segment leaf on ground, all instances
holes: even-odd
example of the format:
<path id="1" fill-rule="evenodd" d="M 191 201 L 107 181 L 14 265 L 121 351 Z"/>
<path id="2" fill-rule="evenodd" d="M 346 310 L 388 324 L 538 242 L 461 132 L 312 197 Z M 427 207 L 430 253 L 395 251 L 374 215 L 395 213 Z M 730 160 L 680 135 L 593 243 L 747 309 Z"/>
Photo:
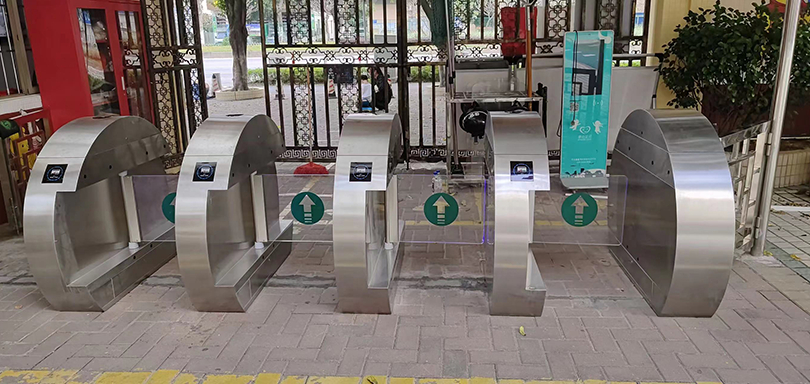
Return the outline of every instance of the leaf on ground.
<path id="1" fill-rule="evenodd" d="M 523 326 L 520 326 L 519 328 L 519 332 L 521 336 L 526 336 L 525 330 Z"/>

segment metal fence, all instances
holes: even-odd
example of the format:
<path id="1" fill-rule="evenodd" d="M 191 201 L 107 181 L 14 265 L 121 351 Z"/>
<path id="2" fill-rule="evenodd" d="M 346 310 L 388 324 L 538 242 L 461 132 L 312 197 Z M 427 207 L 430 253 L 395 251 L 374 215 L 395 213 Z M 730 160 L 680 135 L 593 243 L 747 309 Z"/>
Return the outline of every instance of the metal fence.
<path id="1" fill-rule="evenodd" d="M 288 150 L 283 158 L 333 160 L 345 115 L 361 111 L 363 83 L 362 76 L 366 75 L 373 90 L 371 106 L 398 113 L 404 121 L 406 145 L 411 159 L 443 159 L 446 155 L 445 65 L 447 57 L 446 47 L 433 45 L 432 27 L 434 14 L 439 15 L 430 0 L 264 0 L 259 3 L 259 18 L 263 21 L 261 30 L 266 110 L 282 129 Z M 646 51 L 646 33 L 649 21 L 650 0 L 539 0 L 536 48 L 538 53 L 558 53 L 562 51 L 564 33 L 571 30 L 609 29 L 616 33 L 616 53 L 641 53 Z M 502 57 L 503 28 L 500 15 L 502 7 L 517 6 L 517 2 L 492 0 L 453 0 L 454 15 L 451 26 L 456 39 L 455 54 L 457 59 L 494 59 Z M 386 98 L 384 82 L 389 81 L 393 101 L 375 106 L 380 97 Z"/>
<path id="2" fill-rule="evenodd" d="M 757 216 L 758 198 L 763 176 L 762 167 L 765 154 L 765 147 L 769 132 L 770 122 L 764 122 L 725 136 L 720 139 L 723 146 L 726 150 L 734 186 L 737 220 L 737 248 L 745 252 L 750 252 L 755 238 L 755 220 Z"/>

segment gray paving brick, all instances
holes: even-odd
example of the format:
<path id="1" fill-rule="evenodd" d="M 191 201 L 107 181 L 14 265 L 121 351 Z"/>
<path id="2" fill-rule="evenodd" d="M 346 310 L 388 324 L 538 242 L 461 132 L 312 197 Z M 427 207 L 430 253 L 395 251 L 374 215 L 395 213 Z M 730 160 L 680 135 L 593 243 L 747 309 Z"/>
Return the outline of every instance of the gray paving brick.
<path id="1" fill-rule="evenodd" d="M 357 376 L 363 374 L 363 370 L 369 351 L 368 349 L 347 349 L 344 353 L 343 357 L 338 367 L 337 374 L 343 376 Z"/>
<path id="2" fill-rule="evenodd" d="M 663 379 L 667 381 L 680 382 L 690 381 L 690 376 L 686 369 L 682 365 L 674 353 L 654 353 L 649 355 L 663 377 Z"/>
<path id="3" fill-rule="evenodd" d="M 373 375 L 378 376 L 388 376 L 391 369 L 391 363 L 386 363 L 366 362 L 363 368 L 363 376 Z"/>
<path id="4" fill-rule="evenodd" d="M 589 328 L 587 331 L 594 350 L 598 352 L 617 352 L 619 349 L 613 336 L 610 330 L 606 328 Z"/>
<path id="5" fill-rule="evenodd" d="M 336 362 L 298 361 L 294 360 L 289 362 L 284 372 L 287 375 L 300 375 L 307 376 L 305 375 L 316 376 L 335 375 L 338 368 L 338 363 Z"/>
<path id="6" fill-rule="evenodd" d="M 288 361 L 266 360 L 261 366 L 259 370 L 260 373 L 266 372 L 271 373 L 281 373 L 285 372 Z"/>
<path id="7" fill-rule="evenodd" d="M 196 372 L 216 374 L 225 374 L 233 372 L 239 361 L 238 359 L 233 359 L 217 358 L 213 359 L 205 358 L 202 359 L 198 358 L 191 358 L 182 370 L 185 372 Z"/>
<path id="8" fill-rule="evenodd" d="M 651 366 L 653 363 L 645 349 L 639 341 L 617 341 L 620 349 L 628 363 L 632 366 Z"/>
<path id="9" fill-rule="evenodd" d="M 564 337 L 567 339 L 580 339 L 584 340 L 588 338 L 587 333 L 582 323 L 581 319 L 577 318 L 559 318 L 560 323 L 563 333 Z"/>
<path id="10" fill-rule="evenodd" d="M 576 352 L 572 354 L 575 365 L 580 366 L 627 366 L 627 362 L 621 353 L 584 353 Z"/>
<path id="11" fill-rule="evenodd" d="M 393 336 L 396 334 L 398 321 L 398 316 L 394 315 L 380 315 L 376 323 L 374 331 L 374 336 Z"/>
<path id="12" fill-rule="evenodd" d="M 729 369 L 716 369 L 716 371 L 722 380 L 727 383 L 739 383 L 762 384 L 779 383 L 779 380 L 770 372 L 766 370 L 751 370 Z"/>
<path id="13" fill-rule="evenodd" d="M 677 354 L 684 366 L 689 368 L 694 367 L 698 367 L 720 369 L 737 368 L 737 366 L 733 359 L 729 356 L 724 354 L 697 354 L 693 355 L 689 354 Z"/>
<path id="14" fill-rule="evenodd" d="M 750 322 L 752 326 L 770 342 L 790 342 L 791 340 L 785 333 L 778 329 L 775 325 L 771 320 L 763 319 L 751 319 Z"/>
<path id="15" fill-rule="evenodd" d="M 800 372 L 796 370 L 784 356 L 761 356 L 760 358 L 776 377 L 784 383 L 805 383 L 809 380 L 803 376 Z"/>
<path id="16" fill-rule="evenodd" d="M 685 330 L 685 332 L 688 336 L 690 340 L 698 349 L 702 353 L 724 353 L 725 351 L 709 332 L 706 330 Z"/>
<path id="17" fill-rule="evenodd" d="M 422 335 L 431 337 L 450 338 L 465 337 L 468 331 L 465 326 L 424 326 L 419 328 Z"/>
<path id="18" fill-rule="evenodd" d="M 756 342 L 765 341 L 765 339 L 760 333 L 753 329 L 749 330 L 714 330 L 710 331 L 716 340 L 721 341 L 733 341 L 752 342 Z"/>
<path id="19" fill-rule="evenodd" d="M 470 356 L 470 361 L 473 363 L 514 363 L 520 360 L 518 352 L 510 351 L 482 351 L 474 350 L 469 352 Z"/>
<path id="20" fill-rule="evenodd" d="M 274 348 L 266 359 L 271 360 L 314 360 L 318 355 L 320 349 L 315 349 L 279 348 Z"/>
<path id="21" fill-rule="evenodd" d="M 418 364 L 439 364 L 442 362 L 443 340 L 439 338 L 421 336 L 419 341 L 418 358 Z"/>
<path id="22" fill-rule="evenodd" d="M 444 349 L 449 350 L 492 350 L 493 348 L 491 339 L 487 338 L 453 338 L 451 339 L 446 339 L 444 342 Z"/>
<path id="23" fill-rule="evenodd" d="M 94 358 L 92 357 L 70 357 L 63 362 L 58 368 L 61 370 L 80 370 L 87 366 Z"/>
<path id="24" fill-rule="evenodd" d="M 515 338 L 518 334 L 517 329 L 513 328 L 492 328 L 493 346 L 495 351 L 517 351 L 517 342 Z"/>
<path id="25" fill-rule="evenodd" d="M 623 318 L 615 318 L 593 317 L 583 317 L 582 320 L 586 328 L 590 329 L 593 328 L 607 328 L 624 329 L 629 327 L 628 322 Z"/>
<path id="26" fill-rule="evenodd" d="M 658 381 L 662 379 L 662 376 L 654 365 L 648 366 L 639 366 L 617 367 L 609 366 L 603 368 L 608 379 L 612 381 Z"/>
<path id="27" fill-rule="evenodd" d="M 722 346 L 735 361 L 737 365 L 746 369 L 765 369 L 765 367 L 760 360 L 749 349 L 744 343 L 740 342 L 729 341 L 727 342 L 721 342 Z"/>
<path id="28" fill-rule="evenodd" d="M 707 368 L 690 368 L 686 370 L 692 378 L 692 380 L 699 383 L 708 382 L 714 383 L 721 382 L 719 376 L 713 369 Z"/>
<path id="29" fill-rule="evenodd" d="M 0 361 L 0 367 L 8 369 L 17 370 L 25 370 L 30 369 L 34 367 L 43 360 L 43 356 L 4 356 Z"/>
<path id="30" fill-rule="evenodd" d="M 442 372 L 443 377 L 459 378 L 468 376 L 468 368 L 467 353 L 463 351 L 451 350 L 443 353 Z"/>
<path id="31" fill-rule="evenodd" d="M 317 361 L 339 360 L 342 355 L 344 349 L 347 345 L 349 337 L 347 336 L 335 336 L 327 335 L 318 353 L 317 357 Z"/>
<path id="32" fill-rule="evenodd" d="M 518 339 L 518 345 L 520 360 L 523 364 L 545 364 L 547 363 L 542 345 L 540 340 L 526 339 Z"/>
<path id="33" fill-rule="evenodd" d="M 426 378 L 427 377 L 440 377 L 442 374 L 442 368 L 441 364 L 424 364 L 402 363 L 391 363 L 390 376 Z"/>
<path id="34" fill-rule="evenodd" d="M 493 364 L 470 364 L 469 367 L 470 377 L 487 378 L 496 378 L 495 365 Z"/>
<path id="35" fill-rule="evenodd" d="M 544 340 L 542 344 L 545 351 L 550 352 L 564 353 L 569 352 L 590 352 L 594 349 L 588 341 L 580 340 Z"/>
<path id="36" fill-rule="evenodd" d="M 301 348 L 320 348 L 327 333 L 328 329 L 328 325 L 316 324 L 312 324 L 310 323 L 302 337 L 298 346 Z"/>
<path id="37" fill-rule="evenodd" d="M 729 329 L 719 318 L 676 318 L 675 320 L 679 326 L 683 329 L 710 330 L 714 330 Z"/>
<path id="38" fill-rule="evenodd" d="M 127 345 L 87 345 L 83 347 L 72 356 L 76 357 L 120 357 L 128 347 Z"/>
<path id="39" fill-rule="evenodd" d="M 380 349 L 369 349 L 368 361 L 395 363 L 417 363 L 417 351 L 415 350 Z"/>
<path id="40" fill-rule="evenodd" d="M 647 341 L 642 341 L 642 343 L 648 352 L 652 354 L 661 353 L 668 353 L 672 352 L 683 353 L 698 353 L 697 348 L 690 341 L 655 341 L 649 340 Z"/>
<path id="41" fill-rule="evenodd" d="M 234 368 L 233 373 L 243 375 L 254 375 L 259 373 L 266 358 L 270 352 L 270 348 L 258 346 L 250 346 Z M 281 372 L 280 370 L 275 373 Z"/>
<path id="42" fill-rule="evenodd" d="M 525 377 L 545 379 L 550 377 L 551 373 L 549 368 L 544 366 L 529 366 L 523 365 L 501 364 L 496 364 L 496 372 L 499 379 L 503 378 L 508 379 L 527 378 Z"/>
<path id="43" fill-rule="evenodd" d="M 616 340 L 663 340 L 662 336 L 658 330 L 654 329 L 650 330 L 638 329 L 611 329 L 611 332 Z"/>
<path id="44" fill-rule="evenodd" d="M 140 359 L 138 358 L 105 357 L 95 357 L 83 368 L 92 371 L 131 371 Z"/>
<path id="45" fill-rule="evenodd" d="M 419 346 L 419 327 L 413 326 L 399 326 L 396 330 L 396 336 L 394 344 L 394 348 L 399 349 L 417 349 Z"/>
<path id="46" fill-rule="evenodd" d="M 794 343 L 774 343 L 755 342 L 751 343 L 746 343 L 755 355 L 797 355 L 806 354 L 806 352 L 801 349 Z"/>

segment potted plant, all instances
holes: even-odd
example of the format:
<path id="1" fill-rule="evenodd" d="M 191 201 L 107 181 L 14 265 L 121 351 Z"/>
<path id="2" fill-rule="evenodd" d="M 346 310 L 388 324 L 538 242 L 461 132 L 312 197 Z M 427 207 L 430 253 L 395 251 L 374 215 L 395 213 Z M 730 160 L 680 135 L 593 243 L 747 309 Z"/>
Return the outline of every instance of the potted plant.
<path id="1" fill-rule="evenodd" d="M 778 62 L 784 15 L 764 4 L 754 4 L 754 9 L 746 12 L 721 6 L 718 1 L 712 8 L 691 12 L 685 17 L 685 23 L 676 27 L 677 36 L 665 46 L 660 73 L 665 84 L 675 93 L 675 98 L 668 105 L 680 108 L 699 108 L 716 127 L 721 136 L 767 119 L 772 96 Z M 788 122 L 793 121 L 797 113 L 808 101 L 807 97 L 810 93 L 810 24 L 805 16 L 799 23 L 789 97 L 790 103 Z M 796 127 L 809 133 L 810 127 Z M 796 130 L 786 128 L 786 133 Z"/>

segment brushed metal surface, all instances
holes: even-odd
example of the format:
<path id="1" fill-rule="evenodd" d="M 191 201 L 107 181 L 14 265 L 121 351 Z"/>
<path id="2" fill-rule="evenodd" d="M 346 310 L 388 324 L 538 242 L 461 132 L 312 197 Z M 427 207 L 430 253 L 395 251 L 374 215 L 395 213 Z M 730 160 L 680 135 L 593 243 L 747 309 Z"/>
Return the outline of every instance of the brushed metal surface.
<path id="1" fill-rule="evenodd" d="M 32 170 L 28 185 L 24 210 L 24 241 L 31 271 L 45 298 L 58 310 L 105 310 L 143 279 L 159 268 L 175 254 L 171 227 L 166 227 L 150 241 L 137 242 L 133 248 L 129 247 L 130 236 L 121 177 L 132 175 L 164 174 L 161 158 L 167 151 L 167 146 L 159 130 L 140 117 L 109 117 L 77 119 L 58 130 L 44 146 Z M 67 164 L 63 183 L 42 183 L 47 164 Z M 144 221 L 141 225 L 150 226 L 155 224 Z"/>
<path id="2" fill-rule="evenodd" d="M 338 310 L 342 312 L 361 313 L 391 313 L 396 286 L 393 278 L 401 261 L 401 248 L 395 238 L 390 237 L 392 228 L 398 233 L 402 230 L 397 215 L 397 207 L 386 204 L 391 189 L 396 190 L 396 178 L 392 176 L 392 171 L 402 153 L 402 132 L 398 115 L 353 114 L 346 118 L 340 140 L 336 161 L 333 198 L 333 240 L 335 271 L 338 294 Z M 353 162 L 372 163 L 372 179 L 367 182 L 350 181 L 351 166 Z M 394 246 L 386 250 L 386 242 Z"/>
<path id="3" fill-rule="evenodd" d="M 512 113 L 492 112 L 487 122 L 486 135 L 491 153 L 489 157 L 489 173 L 494 180 L 494 250 L 493 287 L 490 297 L 490 314 L 495 315 L 528 316 L 541 316 L 545 302 L 546 288 L 530 246 L 533 231 L 535 191 L 550 191 L 547 147 L 541 119 L 537 112 Z M 533 161 L 533 181 L 512 181 L 511 166 L 512 161 L 520 162 Z"/>
<path id="4" fill-rule="evenodd" d="M 279 240 L 290 240 L 292 235 L 292 222 L 279 219 L 278 185 L 276 176 L 275 159 L 284 149 L 281 133 L 273 121 L 265 115 L 248 116 L 230 115 L 210 117 L 198 128 L 190 142 L 181 167 L 176 196 L 176 233 L 179 266 L 185 287 L 195 308 L 201 311 L 245 311 L 259 293 L 267 279 L 271 277 L 291 252 L 291 244 L 281 244 Z M 213 181 L 194 181 L 195 166 L 200 162 L 217 162 Z M 264 200 L 259 204 L 254 205 L 255 198 Z M 265 175 L 257 181 L 255 175 Z M 259 221 L 254 215 L 264 215 Z M 254 187 L 254 181 L 263 185 Z M 254 191 L 264 195 L 253 196 Z M 265 226 L 257 230 L 256 224 Z"/>
<path id="5" fill-rule="evenodd" d="M 613 254 L 658 315 L 708 317 L 714 314 L 724 295 L 733 263 L 735 218 L 732 180 L 723 148 L 710 122 L 698 112 L 679 110 L 637 110 L 629 116 L 619 134 L 610 169 L 610 175 L 625 175 L 628 180 L 627 199 L 622 246 L 610 248 Z"/>

